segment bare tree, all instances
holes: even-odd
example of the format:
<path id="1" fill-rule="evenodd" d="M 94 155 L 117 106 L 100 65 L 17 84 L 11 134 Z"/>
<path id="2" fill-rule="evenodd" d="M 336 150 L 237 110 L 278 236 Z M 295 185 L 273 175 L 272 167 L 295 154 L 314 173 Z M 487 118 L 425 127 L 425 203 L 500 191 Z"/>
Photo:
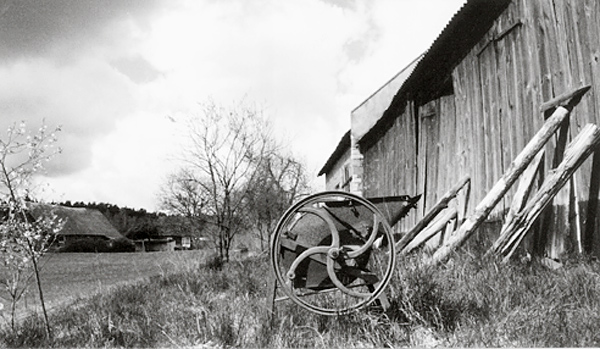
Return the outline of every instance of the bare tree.
<path id="1" fill-rule="evenodd" d="M 11 298 L 11 325 L 14 330 L 16 304 L 24 293 L 29 277 L 25 275 L 29 268 L 33 270 L 48 336 L 51 334 L 40 277 L 40 259 L 48 249 L 50 240 L 61 227 L 61 223 L 57 220 L 56 216 L 47 215 L 34 219 L 30 214 L 30 205 L 28 201 L 32 194 L 32 177 L 43 169 L 43 164 L 60 150 L 54 147 L 56 137 L 54 132 L 49 132 L 45 124 L 35 133 L 26 132 L 26 124 L 22 123 L 9 128 L 4 139 L 0 139 L 0 211 L 2 215 L 0 222 L 0 259 L 7 271 L 0 281 Z"/>
<path id="2" fill-rule="evenodd" d="M 196 241 L 201 237 L 202 229 L 205 225 L 207 221 L 207 217 L 205 213 L 205 207 L 208 202 L 207 192 L 202 189 L 194 172 L 188 169 L 180 169 L 179 171 L 169 175 L 165 183 L 160 189 L 159 196 L 162 208 L 173 214 L 184 218 L 187 222 L 185 229 L 192 229 L 192 238 Z M 183 229 L 179 226 L 171 226 L 167 229 Z M 171 224 L 175 220 L 169 220 Z"/>
<path id="3" fill-rule="evenodd" d="M 183 169 L 179 171 L 163 189 L 163 207 L 175 212 L 188 212 L 195 215 L 202 214 L 206 222 L 205 233 L 212 239 L 220 257 L 228 261 L 233 238 L 244 229 L 244 216 L 247 203 L 245 199 L 248 188 L 247 183 L 252 182 L 266 156 L 273 148 L 269 124 L 263 116 L 262 111 L 255 106 L 242 103 L 227 108 L 210 102 L 203 105 L 200 115 L 189 117 L 185 122 L 189 144 L 183 151 Z"/>
<path id="4" fill-rule="evenodd" d="M 308 194 L 309 189 L 305 166 L 290 155 L 285 156 L 277 153 L 272 153 L 263 161 L 252 181 L 248 183 L 246 199 L 247 205 L 246 218 L 260 242 L 262 251 L 268 246 L 269 236 L 273 231 L 278 220 L 289 206 L 301 196 Z"/>

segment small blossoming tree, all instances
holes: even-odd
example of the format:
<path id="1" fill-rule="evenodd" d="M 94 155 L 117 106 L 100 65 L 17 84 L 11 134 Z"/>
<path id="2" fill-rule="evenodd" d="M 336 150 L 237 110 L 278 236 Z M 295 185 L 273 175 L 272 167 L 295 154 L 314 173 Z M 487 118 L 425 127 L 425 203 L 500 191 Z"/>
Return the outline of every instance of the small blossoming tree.
<path id="1" fill-rule="evenodd" d="M 61 227 L 61 223 L 55 216 L 45 215 L 35 218 L 31 214 L 31 197 L 33 186 L 32 182 L 33 176 L 43 170 L 43 165 L 54 155 L 61 150 L 56 147 L 56 138 L 55 133 L 59 128 L 50 133 L 44 124 L 36 133 L 28 132 L 25 123 L 8 127 L 4 138 L 0 137 L 0 263 L 0 285 L 10 301 L 10 317 L 11 327 L 15 330 L 16 305 L 27 289 L 29 282 L 33 277 L 36 283 L 48 337 L 51 333 L 40 278 L 40 259 L 48 250 L 51 240 Z"/>

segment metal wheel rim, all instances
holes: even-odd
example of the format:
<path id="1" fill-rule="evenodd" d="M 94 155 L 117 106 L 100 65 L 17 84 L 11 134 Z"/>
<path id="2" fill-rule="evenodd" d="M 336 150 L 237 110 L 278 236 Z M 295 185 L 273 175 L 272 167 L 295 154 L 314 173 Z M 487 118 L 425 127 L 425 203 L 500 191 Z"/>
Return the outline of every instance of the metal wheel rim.
<path id="1" fill-rule="evenodd" d="M 272 268 L 278 283 L 285 294 L 291 300 L 303 308 L 321 315 L 343 315 L 357 310 L 375 301 L 383 292 L 391 280 L 396 261 L 395 245 L 393 239 L 392 230 L 385 216 L 372 203 L 358 195 L 346 192 L 338 191 L 326 191 L 311 195 L 299 201 L 288 209 L 282 216 L 277 225 L 271 240 L 270 253 Z M 359 301 L 355 304 L 341 309 L 336 309 L 324 308 L 305 301 L 296 295 L 291 287 L 288 287 L 287 281 L 284 277 L 278 258 L 280 251 L 280 238 L 283 228 L 286 227 L 297 211 L 302 207 L 316 203 L 328 197 L 343 197 L 347 199 L 354 200 L 368 208 L 373 214 L 380 217 L 380 223 L 383 227 L 384 234 L 389 241 L 388 252 L 389 257 L 386 269 L 381 280 L 378 285 L 368 298 Z"/>

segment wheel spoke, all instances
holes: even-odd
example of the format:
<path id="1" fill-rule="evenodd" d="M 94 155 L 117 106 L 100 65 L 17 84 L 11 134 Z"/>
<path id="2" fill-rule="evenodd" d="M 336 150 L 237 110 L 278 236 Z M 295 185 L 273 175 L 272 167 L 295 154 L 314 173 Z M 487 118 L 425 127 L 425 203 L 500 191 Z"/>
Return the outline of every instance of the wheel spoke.
<path id="1" fill-rule="evenodd" d="M 288 270 L 287 275 L 289 279 L 295 279 L 295 272 L 299 265 L 301 263 L 307 258 L 313 255 L 318 254 L 323 254 L 327 255 L 328 251 L 329 251 L 330 247 L 324 246 L 315 246 L 317 247 L 312 247 L 308 249 L 302 253 L 295 259 L 291 265 Z"/>

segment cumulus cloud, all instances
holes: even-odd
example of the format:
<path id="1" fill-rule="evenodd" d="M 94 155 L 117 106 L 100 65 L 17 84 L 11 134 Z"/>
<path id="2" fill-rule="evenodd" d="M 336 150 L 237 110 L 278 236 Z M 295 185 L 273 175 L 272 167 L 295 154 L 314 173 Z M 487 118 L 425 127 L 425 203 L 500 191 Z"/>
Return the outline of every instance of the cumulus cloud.
<path id="1" fill-rule="evenodd" d="M 130 0 L 108 1 L 86 0 L 16 0 L 0 3 L 0 128 L 18 120 L 28 120 L 36 126 L 43 117 L 48 125 L 63 125 L 63 130 L 58 136 L 63 153 L 50 164 L 47 179 L 64 200 L 106 201 L 155 209 L 154 196 L 161 181 L 173 168 L 166 160 L 176 155 L 178 148 L 167 117 L 198 112 L 198 104 L 209 99 L 225 104 L 246 99 L 264 105 L 266 114 L 271 116 L 275 131 L 315 172 L 324 163 L 350 125 L 349 112 L 427 47 L 458 7 L 459 0 L 398 1 L 394 0 L 293 0 L 289 1 L 271 0 Z M 428 33 L 438 9 L 444 9 L 442 23 L 423 39 L 415 39 L 415 33 Z"/>
<path id="2" fill-rule="evenodd" d="M 54 177 L 79 171 L 90 165 L 92 156 L 91 147 L 94 141 L 114 131 L 116 121 L 127 116 L 136 108 L 136 97 L 135 84 L 156 78 L 158 72 L 133 53 L 139 27 L 146 23 L 158 1 L 112 1 L 108 2 L 59 0 L 49 1 L 22 0 L 5 2 L 0 10 L 0 127 L 4 128 L 16 121 L 25 120 L 35 129 L 42 121 L 51 126 L 62 125 L 62 131 L 59 135 L 59 144 L 64 153 L 49 164 L 48 173 Z"/>
<path id="3" fill-rule="evenodd" d="M 316 163 L 324 162 L 329 155 L 322 150 L 335 147 L 335 143 L 348 125 L 350 106 L 337 97 L 340 87 L 339 75 L 349 61 L 347 46 L 350 41 L 365 42 L 373 38 L 371 28 L 360 11 L 347 9 L 318 0 L 297 2 L 268 0 L 259 2 L 231 1 L 186 3 L 186 11 L 175 11 L 155 22 L 144 52 L 151 64 L 165 73 L 164 81 L 156 82 L 166 90 L 161 96 L 177 93 L 178 108 L 186 104 L 191 106 L 207 96 L 226 102 L 241 96 L 267 104 L 275 125 L 281 134 L 285 134 L 304 155 L 313 154 Z M 364 47 L 355 44 L 350 53 L 356 61 Z M 174 90 L 178 86 L 183 86 L 182 81 L 186 81 L 187 90 Z M 315 134 L 321 135 L 317 141 Z"/>
<path id="4" fill-rule="evenodd" d="M 52 174 L 59 175 L 76 171 L 89 165 L 91 141 L 112 131 L 116 120 L 125 116 L 134 109 L 133 93 L 129 81 L 101 62 L 81 60 L 71 65 L 58 65 L 43 59 L 30 59 L 0 68 L 0 116 L 0 127 L 5 128 L 14 121 L 27 120 L 31 127 L 37 127 L 43 119 L 48 126 L 63 125 L 59 144 L 64 150 L 59 166 L 54 166 L 49 169 Z"/>
<path id="5" fill-rule="evenodd" d="M 147 0 L 143 1 L 129 0 L 110 1 L 82 0 L 55 0 L 49 1 L 27 0 L 5 0 L 0 8 L 0 56 L 2 60 L 44 56 L 51 54 L 58 46 L 63 50 L 73 50 L 77 51 L 86 46 L 92 45 L 99 34 L 105 31 L 114 24 L 126 18 L 135 18 L 140 23 L 146 23 L 146 17 L 160 4 L 160 0 Z"/>

